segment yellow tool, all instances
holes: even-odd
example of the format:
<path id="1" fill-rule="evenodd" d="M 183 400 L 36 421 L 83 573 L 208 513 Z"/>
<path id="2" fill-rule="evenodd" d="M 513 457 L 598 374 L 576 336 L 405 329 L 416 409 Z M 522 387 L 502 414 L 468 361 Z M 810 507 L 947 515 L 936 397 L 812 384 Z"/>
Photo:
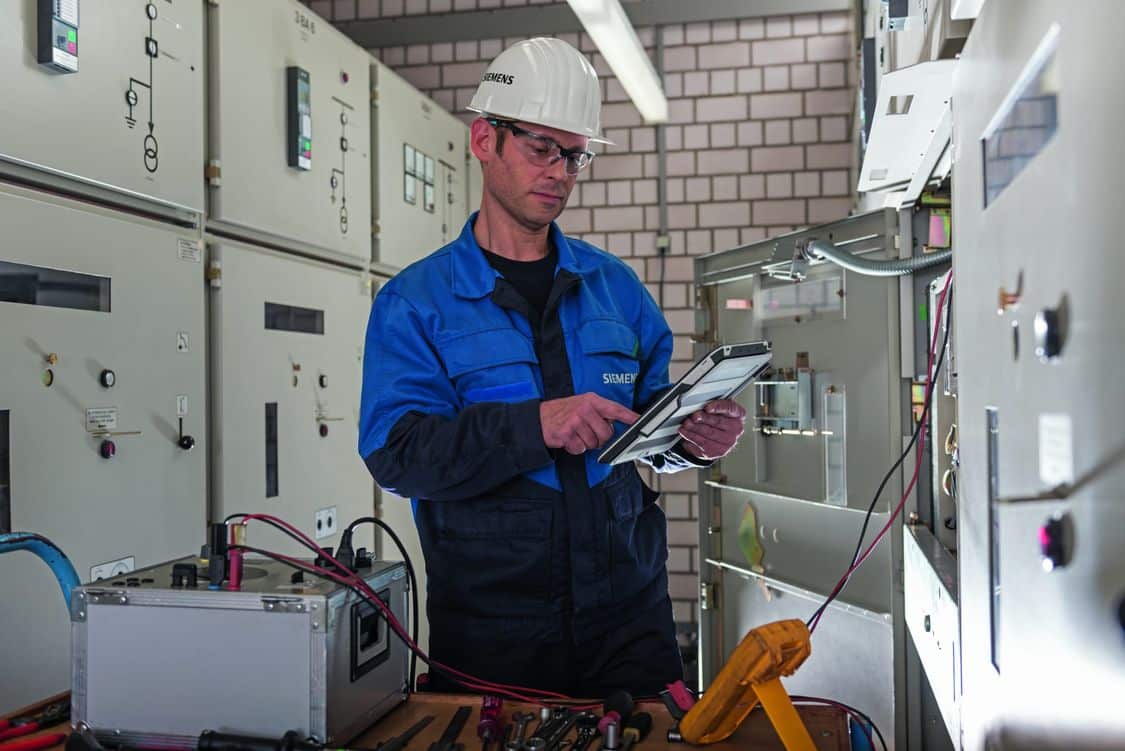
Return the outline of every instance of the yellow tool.
<path id="1" fill-rule="evenodd" d="M 712 744 L 729 738 L 760 701 L 787 751 L 816 751 L 813 741 L 780 681 L 780 677 L 792 675 L 811 653 L 810 634 L 804 622 L 796 618 L 767 624 L 751 630 L 742 640 L 703 697 L 687 713 L 680 721 L 680 734 L 685 742 L 697 745 Z"/>

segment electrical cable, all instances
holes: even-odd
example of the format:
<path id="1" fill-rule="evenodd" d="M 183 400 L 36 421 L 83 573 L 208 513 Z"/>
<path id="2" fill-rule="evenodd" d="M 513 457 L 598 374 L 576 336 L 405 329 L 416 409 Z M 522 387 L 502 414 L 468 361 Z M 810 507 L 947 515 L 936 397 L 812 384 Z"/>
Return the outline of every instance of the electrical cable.
<path id="1" fill-rule="evenodd" d="M 355 528 L 364 523 L 370 523 L 382 529 L 391 539 L 397 547 L 401 555 L 406 568 L 412 592 L 412 609 L 413 617 L 411 621 L 412 630 L 411 635 L 413 640 L 417 645 L 419 625 L 421 618 L 417 577 L 410 556 L 401 540 L 391 527 L 382 520 L 375 517 L 362 517 L 352 521 L 347 527 L 341 537 L 341 548 L 344 544 L 345 537 L 350 546 L 351 536 Z M 412 650 L 409 676 L 410 684 L 410 690 L 414 692 L 417 670 L 418 653 Z"/>
<path id="2" fill-rule="evenodd" d="M 915 445 L 922 431 L 928 420 L 931 403 L 928 399 L 924 405 L 923 411 L 907 446 L 892 466 L 884 476 L 866 512 L 852 557 L 849 566 L 854 566 L 860 554 L 865 536 L 876 505 L 887 483 L 900 467 Z M 945 355 L 948 332 L 947 328 L 946 338 L 937 362 L 937 367 L 939 372 Z"/>
<path id="3" fill-rule="evenodd" d="M 306 567 L 305 570 L 333 580 L 346 586 L 357 586 L 363 591 L 365 598 L 374 604 L 397 635 L 428 664 L 444 670 L 451 679 L 470 689 L 501 695 L 523 701 L 538 703 L 548 700 L 562 703 L 580 701 L 561 693 L 494 682 L 477 678 L 431 659 L 414 643 L 388 607 L 371 589 L 363 578 L 355 574 L 316 545 L 314 541 L 294 526 L 283 520 L 267 514 L 242 514 L 242 525 L 251 520 L 276 522 L 297 536 L 303 544 L 336 567 L 339 571 L 334 571 L 287 556 L 276 555 L 278 560 Z"/>
<path id="4" fill-rule="evenodd" d="M 386 607 L 384 602 L 368 588 L 364 589 L 348 581 L 348 578 L 330 570 L 302 560 L 271 551 L 243 544 L 234 544 L 229 549 L 236 549 L 266 557 L 298 570 L 335 581 L 364 600 L 379 607 Z M 441 673 L 451 680 L 473 689 L 488 693 L 502 693 L 509 698 L 538 704 L 542 699 L 522 696 L 512 692 L 503 691 L 492 686 L 481 685 L 458 677 L 451 669 L 433 660 L 416 648 L 415 644 L 396 621 L 384 611 L 379 611 L 401 641 L 435 671 Z"/>
<path id="5" fill-rule="evenodd" d="M 865 736 L 871 749 L 875 748 L 871 734 L 873 730 L 884 751 L 890 750 L 882 734 L 869 715 L 843 702 L 819 697 L 791 695 L 791 700 L 798 703 L 822 704 L 836 707 L 843 710 L 857 720 L 859 725 Z"/>
<path id="6" fill-rule="evenodd" d="M 49 539 L 39 534 L 27 532 L 0 533 L 0 554 L 22 550 L 35 554 L 50 568 L 57 581 L 65 601 L 65 605 L 69 611 L 72 590 L 82 585 L 72 564 L 63 551 Z"/>
<path id="7" fill-rule="evenodd" d="M 883 479 L 867 511 L 856 550 L 850 565 L 828 596 L 806 623 L 811 633 L 815 630 L 828 606 L 833 602 L 849 581 L 851 576 L 867 558 L 896 520 L 917 481 L 925 444 L 925 430 L 928 420 L 934 385 L 945 355 L 949 336 L 949 327 L 946 325 L 940 356 L 935 360 L 938 330 L 947 307 L 946 302 L 953 278 L 951 273 L 940 295 L 927 366 L 927 383 L 922 414 L 910 442 L 895 464 Z M 878 498 L 889 479 L 909 454 L 916 441 L 918 445 L 914 473 L 899 503 L 869 547 L 860 556 L 859 551 Z"/>

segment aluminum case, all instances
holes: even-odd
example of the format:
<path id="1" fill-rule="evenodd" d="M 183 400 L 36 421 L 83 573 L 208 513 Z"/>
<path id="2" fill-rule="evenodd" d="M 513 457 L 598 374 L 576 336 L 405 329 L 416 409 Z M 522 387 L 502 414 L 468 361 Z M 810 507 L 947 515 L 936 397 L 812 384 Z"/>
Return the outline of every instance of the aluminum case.
<path id="1" fill-rule="evenodd" d="M 291 729 L 329 744 L 347 742 L 406 699 L 409 652 L 372 606 L 342 586 L 304 574 L 305 581 L 293 583 L 294 569 L 271 560 L 247 558 L 241 591 L 209 590 L 201 567 L 198 588 L 171 587 L 174 564 L 199 564 L 199 559 L 189 557 L 130 573 L 129 577 L 76 589 L 71 600 L 72 642 L 72 723 L 88 725 L 98 737 L 118 743 L 175 748 L 194 748 L 199 734 L 207 729 L 276 737 Z M 403 563 L 376 561 L 363 578 L 387 603 L 399 622 L 405 622 L 408 585 Z"/>

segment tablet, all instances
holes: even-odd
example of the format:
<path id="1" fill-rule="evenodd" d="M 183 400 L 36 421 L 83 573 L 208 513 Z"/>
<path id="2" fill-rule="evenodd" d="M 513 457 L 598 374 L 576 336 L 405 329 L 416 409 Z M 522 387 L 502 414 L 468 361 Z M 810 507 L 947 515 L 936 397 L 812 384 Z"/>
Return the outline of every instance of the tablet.
<path id="1" fill-rule="evenodd" d="M 740 392 L 768 367 L 772 355 L 770 342 L 761 341 L 718 346 L 697 363 L 631 426 L 603 450 L 598 459 L 600 463 L 617 464 L 666 451 L 680 440 L 678 429 L 685 418 L 700 409 L 709 401 L 732 398 Z"/>

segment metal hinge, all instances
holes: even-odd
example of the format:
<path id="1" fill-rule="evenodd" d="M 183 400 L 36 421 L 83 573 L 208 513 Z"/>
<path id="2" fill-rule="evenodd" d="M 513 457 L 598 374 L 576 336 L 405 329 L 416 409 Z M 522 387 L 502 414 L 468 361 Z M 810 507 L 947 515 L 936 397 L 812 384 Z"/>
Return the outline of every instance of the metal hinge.
<path id="1" fill-rule="evenodd" d="M 206 279 L 210 287 L 215 288 L 221 288 L 222 284 L 222 265 L 221 260 L 212 259 L 208 261 L 206 272 Z"/>
<path id="2" fill-rule="evenodd" d="M 719 597 L 719 592 L 720 588 L 718 582 L 701 582 L 700 587 L 700 608 L 704 611 L 716 611 L 720 608 Z"/>
<path id="3" fill-rule="evenodd" d="M 209 186 L 216 187 L 221 186 L 221 161 L 217 159 L 211 159 L 205 166 L 204 172 L 206 180 Z"/>
<path id="4" fill-rule="evenodd" d="M 74 593 L 71 603 L 71 621 L 76 622 L 84 622 L 87 617 L 88 605 L 127 605 L 129 601 L 128 597 L 121 591 L 96 589 L 88 589 Z"/>
<path id="5" fill-rule="evenodd" d="M 271 596 L 266 596 L 261 598 L 263 610 L 270 612 L 289 613 L 302 613 L 306 611 L 306 605 L 304 600 L 299 598 L 290 598 Z"/>

